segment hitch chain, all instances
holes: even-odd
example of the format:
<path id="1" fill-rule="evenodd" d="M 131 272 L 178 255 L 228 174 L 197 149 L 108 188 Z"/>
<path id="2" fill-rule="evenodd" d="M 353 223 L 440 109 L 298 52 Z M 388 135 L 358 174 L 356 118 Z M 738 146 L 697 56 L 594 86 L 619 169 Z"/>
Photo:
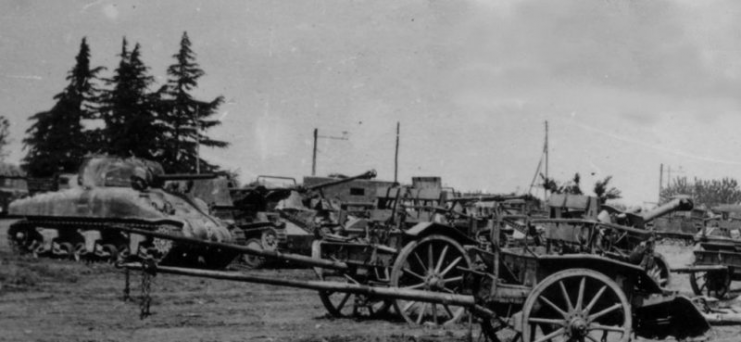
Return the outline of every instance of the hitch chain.
<path id="1" fill-rule="evenodd" d="M 156 263 L 153 257 L 148 257 L 142 261 L 142 275 L 140 307 L 140 319 L 144 319 L 151 315 L 150 306 L 151 308 L 151 287 L 153 279 L 156 275 Z"/>

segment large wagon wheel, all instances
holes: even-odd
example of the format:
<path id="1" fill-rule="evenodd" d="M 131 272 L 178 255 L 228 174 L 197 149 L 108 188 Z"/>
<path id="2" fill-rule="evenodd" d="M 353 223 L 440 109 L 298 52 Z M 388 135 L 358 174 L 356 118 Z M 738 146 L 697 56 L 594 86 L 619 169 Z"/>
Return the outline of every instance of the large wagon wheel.
<path id="1" fill-rule="evenodd" d="M 371 318 L 387 313 L 391 303 L 387 300 L 360 294 L 353 294 L 345 292 L 331 291 L 319 291 L 319 295 L 322 303 L 330 314 L 335 317 L 364 317 Z M 365 282 L 352 274 L 347 272 L 331 270 L 326 270 L 320 267 L 315 267 L 314 270 L 320 280 L 343 282 L 347 282 L 353 284 L 365 284 Z M 312 244 L 312 258 L 321 259 L 321 240 L 314 240 Z"/>
<path id="2" fill-rule="evenodd" d="M 391 275 L 391 286 L 403 289 L 411 289 L 458 294 L 463 293 L 463 279 L 464 273 L 460 268 L 471 268 L 470 258 L 460 244 L 447 236 L 439 235 L 430 235 L 420 240 L 412 241 L 404 247 L 394 263 Z M 462 317 L 465 311 L 465 307 L 446 304 L 438 304 L 412 300 L 398 299 L 394 301 L 395 309 L 407 322 L 416 324 L 442 325 L 455 323 Z"/>
<path id="3" fill-rule="evenodd" d="M 724 297 L 730 286 L 731 279 L 728 271 L 723 270 L 720 271 L 696 272 L 690 273 L 690 285 L 695 295 L 713 296 L 720 299 Z"/>
<path id="4" fill-rule="evenodd" d="M 569 269 L 555 273 L 536 285 L 528 297 L 523 307 L 522 324 L 523 342 L 564 341 L 606 341 L 625 342 L 629 341 L 632 329 L 632 315 L 628 301 L 623 291 L 614 281 L 603 274 L 589 269 Z"/>

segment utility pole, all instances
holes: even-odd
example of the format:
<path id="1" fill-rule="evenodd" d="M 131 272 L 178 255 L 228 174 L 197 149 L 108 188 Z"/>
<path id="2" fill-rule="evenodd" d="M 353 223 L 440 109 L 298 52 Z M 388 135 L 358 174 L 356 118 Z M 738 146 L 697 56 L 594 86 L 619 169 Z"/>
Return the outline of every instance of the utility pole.
<path id="1" fill-rule="evenodd" d="M 313 139 L 314 137 L 313 144 L 313 148 L 312 169 L 312 176 L 315 176 L 316 172 L 316 166 L 317 146 L 318 134 L 318 130 L 319 129 L 315 128 L 313 134 Z"/>
<path id="2" fill-rule="evenodd" d="M 546 119 L 545 124 L 545 142 L 544 146 L 545 164 L 545 176 L 546 180 L 548 180 L 549 174 L 548 170 L 549 168 L 549 159 L 548 152 L 549 148 L 548 143 L 548 122 Z M 544 186 L 544 198 L 547 198 L 548 192 L 548 191 Z"/>
<path id="3" fill-rule="evenodd" d="M 318 135 L 318 128 L 315 128 L 314 131 L 313 157 L 312 160 L 312 176 L 316 176 L 316 168 L 317 150 L 317 146 L 318 138 L 321 138 L 337 140 L 349 140 L 347 137 L 347 132 L 345 131 L 341 132 L 344 134 L 340 137 L 334 136 L 322 136 Z"/>
<path id="4" fill-rule="evenodd" d="M 398 183 L 398 163 L 399 149 L 400 129 L 400 122 L 397 122 L 396 139 L 395 151 L 394 172 L 394 183 Z"/>
<path id="5" fill-rule="evenodd" d="M 659 192 L 658 199 L 657 203 L 661 203 L 661 193 L 663 189 L 663 163 L 661 163 L 660 166 L 660 171 L 659 188 Z"/>
<path id="6" fill-rule="evenodd" d="M 668 171 L 667 169 L 668 178 L 667 176 L 668 185 L 671 185 L 671 167 L 670 165 L 667 167 Z"/>

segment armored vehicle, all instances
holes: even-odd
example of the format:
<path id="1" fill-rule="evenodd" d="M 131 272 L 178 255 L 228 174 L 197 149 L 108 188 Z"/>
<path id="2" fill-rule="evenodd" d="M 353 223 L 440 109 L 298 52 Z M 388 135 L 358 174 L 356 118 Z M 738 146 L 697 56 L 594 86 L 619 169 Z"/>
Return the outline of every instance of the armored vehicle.
<path id="1" fill-rule="evenodd" d="M 29 253 L 75 259 L 86 258 L 109 260 L 132 258 L 154 258 L 160 262 L 172 264 L 190 264 L 211 268 L 219 268 L 228 264 L 237 255 L 216 250 L 199 249 L 141 235 L 122 232 L 121 227 L 137 228 L 149 231 L 157 231 L 209 241 L 230 243 L 234 239 L 226 224 L 209 214 L 205 203 L 183 194 L 163 189 L 162 184 L 169 179 L 183 179 L 213 177 L 212 175 L 166 175 L 158 163 L 142 159 L 95 156 L 85 160 L 79 170 L 75 184 L 69 189 L 43 193 L 14 201 L 9 206 L 9 215 L 23 218 L 11 225 L 8 231 L 9 245 L 18 253 Z"/>
<path id="2" fill-rule="evenodd" d="M 340 205 L 335 199 L 324 195 L 323 190 L 360 179 L 367 179 L 375 177 L 375 171 L 369 171 L 356 176 L 343 178 L 332 178 L 310 185 L 299 185 L 294 178 L 275 176 L 258 176 L 255 181 L 243 187 L 238 187 L 226 174 L 207 179 L 168 181 L 166 185 L 167 189 L 197 198 L 206 203 L 211 213 L 234 227 L 232 231 L 237 243 L 255 249 L 270 251 L 286 251 L 307 255 L 311 254 L 312 242 L 322 228 L 338 226 Z M 263 257 L 246 254 L 239 261 L 239 265 L 251 268 L 261 268 L 267 260 Z"/>
<path id="3" fill-rule="evenodd" d="M 335 227 L 339 225 L 340 204 L 336 201 L 325 197 L 322 190 L 361 179 L 370 179 L 376 177 L 376 172 L 372 170 L 355 176 L 335 179 L 308 186 L 298 186 L 293 178 L 269 176 L 260 176 L 255 183 L 233 191 L 235 225 L 239 228 L 247 246 L 268 251 L 282 250 L 307 255 L 311 254 L 313 240 L 329 227 Z M 264 265 L 266 259 L 246 254 L 242 260 L 243 264 L 254 269 Z"/>

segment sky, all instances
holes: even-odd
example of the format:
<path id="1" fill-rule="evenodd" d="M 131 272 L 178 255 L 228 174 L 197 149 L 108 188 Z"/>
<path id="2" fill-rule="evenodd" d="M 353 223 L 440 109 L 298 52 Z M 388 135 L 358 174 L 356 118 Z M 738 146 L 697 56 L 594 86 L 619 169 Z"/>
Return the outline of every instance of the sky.
<path id="1" fill-rule="evenodd" d="M 206 134 L 231 143 L 227 150 L 202 149 L 204 159 L 240 173 L 243 183 L 263 174 L 299 177 L 312 174 L 313 129 L 318 129 L 317 176 L 338 173 L 353 175 L 376 168 L 379 179 L 393 180 L 396 127 L 400 123 L 399 181 L 408 182 L 414 176 L 441 176 L 445 185 L 461 190 L 481 190 L 494 193 L 528 192 L 543 150 L 546 120 L 549 127 L 549 174 L 558 180 L 569 180 L 577 171 L 582 177 L 582 188 L 589 193 L 595 181 L 612 175 L 612 185 L 622 190 L 624 204 L 644 205 L 657 200 L 661 165 L 674 177 L 739 178 L 741 137 L 741 52 L 741 1 L 529 0 L 461 1 L 385 0 L 255 0 L 211 1 L 183 0 L 136 1 L 82 0 L 56 1 L 7 0 L 0 3 L 0 114 L 10 119 L 12 129 L 9 161 L 18 164 L 25 154 L 22 143 L 31 115 L 51 108 L 54 98 L 65 86 L 82 38 L 87 37 L 94 65 L 107 67 L 102 76 L 110 76 L 117 63 L 122 39 L 141 44 L 142 58 L 159 85 L 166 83 L 166 67 L 173 63 L 183 31 L 188 33 L 199 64 L 205 72 L 194 95 L 204 101 L 222 95 L 227 99 L 217 115 L 223 124 Z"/>

